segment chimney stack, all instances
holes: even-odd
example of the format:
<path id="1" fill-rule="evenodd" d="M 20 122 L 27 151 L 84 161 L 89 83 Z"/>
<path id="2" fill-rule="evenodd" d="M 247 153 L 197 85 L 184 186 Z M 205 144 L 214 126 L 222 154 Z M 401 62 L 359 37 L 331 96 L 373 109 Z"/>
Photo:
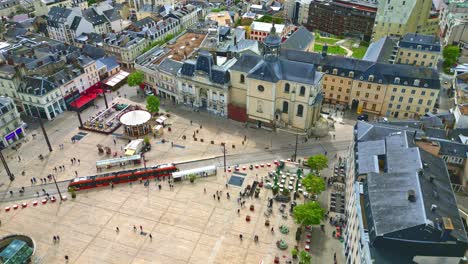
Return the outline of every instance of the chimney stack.
<path id="1" fill-rule="evenodd" d="M 409 190 L 407 196 L 408 196 L 408 200 L 411 202 L 415 202 L 416 200 L 416 194 L 414 190 Z"/>

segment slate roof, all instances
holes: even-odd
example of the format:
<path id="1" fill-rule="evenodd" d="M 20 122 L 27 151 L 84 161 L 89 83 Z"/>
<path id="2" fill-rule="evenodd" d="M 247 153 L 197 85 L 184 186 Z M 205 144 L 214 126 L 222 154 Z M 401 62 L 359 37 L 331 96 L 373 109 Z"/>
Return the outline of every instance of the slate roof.
<path id="1" fill-rule="evenodd" d="M 52 82 L 43 77 L 35 77 L 27 76 L 23 78 L 25 85 L 19 89 L 19 92 L 33 95 L 38 96 L 43 96 L 49 92 L 57 88 L 57 86 Z"/>
<path id="2" fill-rule="evenodd" d="M 116 58 L 113 56 L 108 56 L 99 59 L 96 61 L 106 66 L 108 72 L 114 69 L 119 67 L 119 65 Z"/>
<path id="3" fill-rule="evenodd" d="M 314 35 L 303 26 L 301 26 L 288 38 L 287 38 L 285 42 L 282 43 L 282 48 L 297 50 L 305 50 L 314 40 Z"/>
<path id="4" fill-rule="evenodd" d="M 54 27 L 58 27 L 58 24 L 63 23 L 65 20 L 66 22 L 67 17 L 71 14 L 72 10 L 55 6 L 53 6 L 49 11 L 47 17 L 47 21 L 48 25 Z"/>
<path id="5" fill-rule="evenodd" d="M 168 58 L 166 58 L 158 66 L 160 70 L 167 72 L 174 75 L 174 77 L 177 73 L 182 67 L 183 63 L 178 61 L 173 60 Z"/>
<path id="6" fill-rule="evenodd" d="M 372 260 L 376 263 L 414 263 L 410 260 L 416 255 L 451 256 L 463 256 L 468 241 L 460 215 L 451 185 L 447 168 L 443 160 L 415 146 L 409 136 L 414 134 L 415 129 L 395 126 L 384 123 L 370 123 L 358 121 L 357 126 L 357 152 L 358 170 L 370 171 L 364 183 L 365 215 L 368 225 L 370 242 L 369 246 Z M 441 235 L 444 230 L 442 219 L 451 219 L 454 229 L 442 239 Z M 361 167 L 362 159 L 367 159 L 371 163 L 367 170 Z M 416 200 L 412 202 L 408 200 L 408 190 L 414 191 Z M 385 161 L 383 169 L 379 169 L 379 159 Z M 437 206 L 436 210 L 432 210 L 433 205 Z"/>
<path id="7" fill-rule="evenodd" d="M 84 18 L 94 26 L 103 24 L 107 22 L 108 22 L 106 17 L 103 15 L 99 15 L 93 8 L 89 8 L 89 9 L 82 10 L 82 14 L 83 18 Z"/>
<path id="8" fill-rule="evenodd" d="M 288 49 L 281 49 L 281 57 L 288 60 L 314 64 L 316 67 L 321 66 L 323 72 L 333 73 L 333 69 L 337 69 L 337 76 L 349 76 L 350 71 L 354 73 L 354 79 L 368 81 L 370 75 L 374 75 L 374 83 L 378 83 L 391 84 L 396 83 L 396 77 L 399 77 L 399 84 L 414 87 L 422 87 L 434 89 L 440 89 L 439 73 L 435 69 L 422 67 L 415 67 L 410 65 L 394 64 L 386 64 L 373 62 L 338 56 L 329 55 L 323 56 L 322 54 Z M 419 85 L 414 85 L 414 80 L 419 80 Z"/>
<path id="9" fill-rule="evenodd" d="M 208 77 L 211 82 L 216 83 L 222 85 L 226 84 L 230 82 L 230 75 L 228 69 L 220 66 L 214 65 L 213 59 L 211 54 L 205 51 L 201 51 L 198 56 L 196 61 L 192 60 L 187 60 L 184 62 L 180 71 L 181 74 L 186 76 L 193 77 L 196 71 L 202 71 L 206 73 Z"/>
<path id="10" fill-rule="evenodd" d="M 467 158 L 468 149 L 468 145 L 466 145 L 461 143 L 445 140 L 441 140 L 439 141 L 438 141 L 440 145 L 439 155 L 444 155 L 457 157 L 465 159 Z"/>
<path id="11" fill-rule="evenodd" d="M 111 9 L 104 11 L 103 12 L 104 16 L 107 17 L 108 20 L 112 22 L 115 21 L 120 20 L 121 18 L 121 17 L 118 10 L 114 8 L 115 9 Z"/>
<path id="12" fill-rule="evenodd" d="M 239 41 L 238 40 L 236 45 L 232 44 L 229 48 L 229 51 L 236 53 L 242 53 L 250 50 L 253 53 L 259 55 L 261 54 L 259 46 L 259 42 L 255 40 L 245 39 L 243 39 Z"/>
<path id="13" fill-rule="evenodd" d="M 389 63 L 390 58 L 393 53 L 393 49 L 396 45 L 396 41 L 391 38 L 387 36 L 383 37 L 377 41 L 370 44 L 362 60 L 374 62 L 385 63 Z"/>
<path id="14" fill-rule="evenodd" d="M 96 60 L 105 56 L 105 51 L 103 48 L 99 48 L 88 44 L 85 44 L 82 48 L 82 53 L 86 55 L 95 60 Z"/>
<path id="15" fill-rule="evenodd" d="M 248 73 L 248 78 L 250 78 L 272 82 L 277 82 L 280 80 L 286 80 L 308 84 L 316 84 L 321 78 L 322 74 L 315 71 L 315 67 L 312 64 L 282 59 L 272 60 L 263 60 L 263 57 L 250 54 L 243 54 L 235 64 L 230 69 Z"/>
<path id="16" fill-rule="evenodd" d="M 439 40 L 433 35 L 424 35 L 413 33 L 408 33 L 403 36 L 399 43 L 399 46 L 404 48 L 417 49 L 417 46 L 421 46 L 421 50 L 429 51 L 440 52 L 441 48 L 441 46 Z"/>

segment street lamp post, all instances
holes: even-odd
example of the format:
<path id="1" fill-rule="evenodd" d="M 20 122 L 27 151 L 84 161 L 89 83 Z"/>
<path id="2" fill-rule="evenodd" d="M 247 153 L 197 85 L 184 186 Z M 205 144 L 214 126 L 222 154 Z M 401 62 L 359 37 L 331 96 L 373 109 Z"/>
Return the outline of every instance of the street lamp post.
<path id="1" fill-rule="evenodd" d="M 56 181 L 55 175 L 52 174 L 52 177 L 54 181 L 56 187 L 60 197 L 61 201 L 63 201 L 63 198 L 59 189 L 58 185 Z"/>
<path id="2" fill-rule="evenodd" d="M 52 148 L 47 134 L 42 121 L 38 107 L 36 105 L 35 109 L 36 107 L 36 112 L 38 116 L 39 123 L 43 134 L 47 144 L 50 152 L 54 151 L 53 150 Z"/>
<path id="3" fill-rule="evenodd" d="M 296 161 L 297 157 L 298 140 L 298 134 L 299 136 L 297 129 L 296 132 L 296 136 L 295 149 L 293 159 L 293 161 Z"/>
<path id="4" fill-rule="evenodd" d="M 8 176 L 9 176 L 11 182 L 12 181 L 15 179 L 15 178 L 13 174 L 12 174 L 4 157 L 1 148 L 0 151 L 0 158 L 3 164 Z"/>
<path id="5" fill-rule="evenodd" d="M 76 111 L 80 125 L 79 129 L 80 128 L 84 127 L 83 126 L 83 123 L 81 117 L 80 112 L 78 108 L 76 108 Z"/>
<path id="6" fill-rule="evenodd" d="M 226 169 L 226 149 L 224 141 L 222 144 L 223 148 L 224 165 L 224 172 L 228 171 Z"/>

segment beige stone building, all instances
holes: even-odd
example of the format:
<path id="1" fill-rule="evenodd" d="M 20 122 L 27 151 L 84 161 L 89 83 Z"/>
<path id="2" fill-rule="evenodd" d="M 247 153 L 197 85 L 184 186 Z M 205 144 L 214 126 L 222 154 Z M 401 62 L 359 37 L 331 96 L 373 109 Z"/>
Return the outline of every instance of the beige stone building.
<path id="1" fill-rule="evenodd" d="M 431 13 L 432 1 L 422 0 L 394 0 L 390 1 L 379 1 L 378 5 L 378 9 L 374 25 L 372 38 L 374 42 L 384 36 L 400 37 L 407 33 L 418 33 L 432 35 L 437 35 L 438 31 L 438 23 L 439 19 L 437 15 Z"/>
<path id="2" fill-rule="evenodd" d="M 282 50 L 282 57 L 289 60 L 294 60 L 314 64 L 318 70 L 325 73 L 323 84 L 323 93 L 325 102 L 340 105 L 344 108 L 351 108 L 358 113 L 365 112 L 395 118 L 415 118 L 433 110 L 440 88 L 439 74 L 435 69 L 396 64 L 386 64 L 343 57 L 326 55 L 326 51 L 321 54 L 304 52 L 293 50 Z"/>
<path id="3" fill-rule="evenodd" d="M 279 54 L 281 42 L 280 36 L 276 34 L 274 26 L 264 41 L 263 56 L 244 54 L 238 60 L 230 69 L 231 75 L 231 85 L 229 107 L 229 117 L 238 121 L 255 123 L 259 127 L 265 127 L 276 128 L 280 127 L 300 130 L 304 132 L 309 132 L 319 118 L 322 100 L 321 86 L 323 74 L 316 71 L 314 65 L 280 58 Z"/>
<path id="4" fill-rule="evenodd" d="M 395 63 L 402 64 L 410 64 L 415 66 L 430 67 L 435 68 L 439 59 L 441 55 L 441 46 L 439 40 L 435 36 L 431 35 L 422 35 L 418 34 L 408 33 L 401 39 L 398 45 L 398 49 L 396 57 Z"/>

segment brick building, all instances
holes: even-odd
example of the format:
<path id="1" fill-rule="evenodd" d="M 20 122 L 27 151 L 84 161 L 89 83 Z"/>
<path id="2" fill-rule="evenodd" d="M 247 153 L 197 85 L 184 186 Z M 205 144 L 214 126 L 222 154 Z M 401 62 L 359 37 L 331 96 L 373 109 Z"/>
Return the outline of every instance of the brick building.
<path id="1" fill-rule="evenodd" d="M 372 35 L 372 31 L 377 9 L 375 5 L 366 3 L 354 3 L 334 0 L 336 1 L 312 1 L 309 6 L 309 13 L 306 27 L 310 30 L 317 30 L 340 36 L 346 36 L 357 37 L 367 41 L 369 41 Z"/>

